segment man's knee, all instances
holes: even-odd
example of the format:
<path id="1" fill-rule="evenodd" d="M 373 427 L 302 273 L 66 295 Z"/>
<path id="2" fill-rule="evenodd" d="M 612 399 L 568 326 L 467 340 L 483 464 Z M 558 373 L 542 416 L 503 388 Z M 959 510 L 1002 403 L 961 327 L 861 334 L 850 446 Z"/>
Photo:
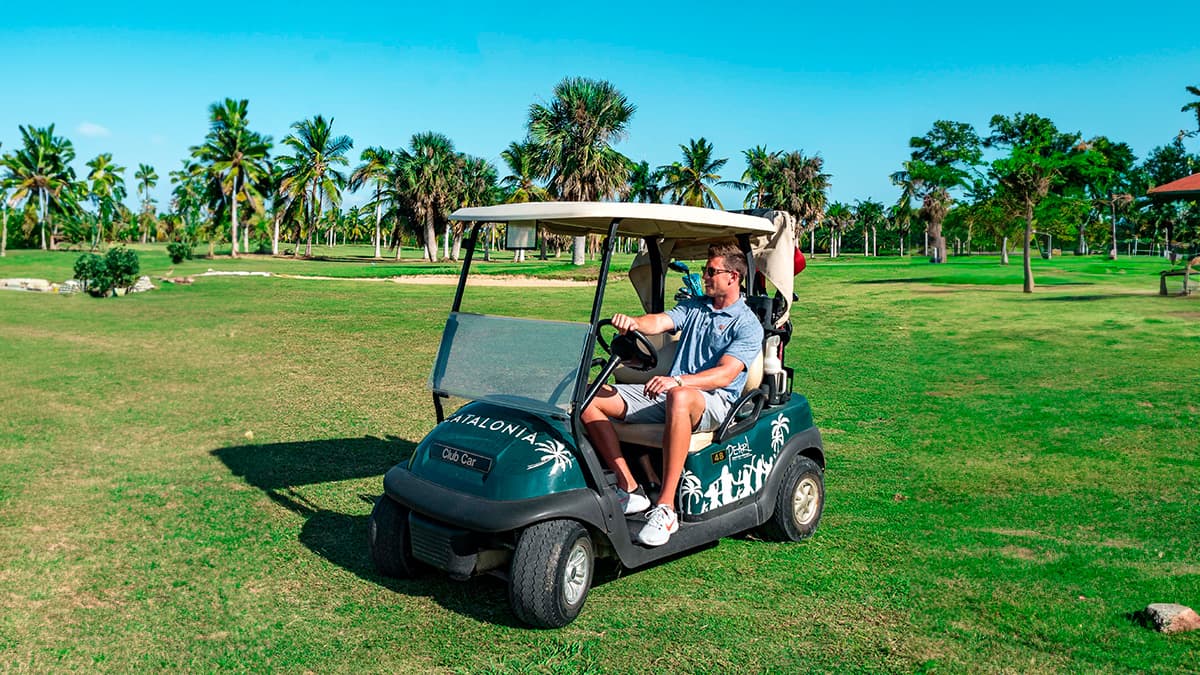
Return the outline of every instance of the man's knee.
<path id="1" fill-rule="evenodd" d="M 684 387 L 671 388 L 667 393 L 666 404 L 666 412 L 668 416 L 683 414 L 693 418 L 702 414 L 705 408 L 705 400 L 703 394 L 695 389 Z"/>
<path id="2" fill-rule="evenodd" d="M 625 403 L 615 389 L 605 384 L 588 405 L 584 409 L 580 418 L 586 423 L 612 418 L 623 418 L 625 410 Z"/>

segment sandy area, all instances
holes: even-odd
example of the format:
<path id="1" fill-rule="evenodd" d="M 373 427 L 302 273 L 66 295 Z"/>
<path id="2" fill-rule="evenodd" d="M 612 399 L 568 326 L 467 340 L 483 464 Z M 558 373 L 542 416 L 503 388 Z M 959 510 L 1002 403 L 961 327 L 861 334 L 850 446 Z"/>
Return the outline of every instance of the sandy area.
<path id="1" fill-rule="evenodd" d="M 532 277 L 493 275 L 472 275 L 468 281 L 469 286 L 541 287 L 593 287 L 595 282 L 585 281 L 536 278 Z M 419 275 L 372 278 L 347 278 L 303 275 L 277 274 L 280 278 L 344 281 L 367 281 L 390 282 L 400 284 L 429 285 L 455 285 L 458 281 L 458 275 Z"/>

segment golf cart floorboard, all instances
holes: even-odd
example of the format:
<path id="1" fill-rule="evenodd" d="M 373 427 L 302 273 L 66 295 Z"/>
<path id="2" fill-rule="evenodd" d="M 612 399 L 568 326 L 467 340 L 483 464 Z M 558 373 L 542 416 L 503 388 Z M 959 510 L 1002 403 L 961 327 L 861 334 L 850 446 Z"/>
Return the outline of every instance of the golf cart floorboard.
<path id="1" fill-rule="evenodd" d="M 618 550 L 620 561 L 627 567 L 633 568 L 652 563 L 689 550 L 715 545 L 720 538 L 740 533 L 760 525 L 758 504 L 752 502 L 739 507 L 720 518 L 696 522 L 679 521 L 679 528 L 665 544 L 653 548 L 637 542 L 637 535 L 646 524 L 644 513 L 625 518 L 629 533 L 629 542 L 621 542 L 615 535 L 613 544 Z"/>

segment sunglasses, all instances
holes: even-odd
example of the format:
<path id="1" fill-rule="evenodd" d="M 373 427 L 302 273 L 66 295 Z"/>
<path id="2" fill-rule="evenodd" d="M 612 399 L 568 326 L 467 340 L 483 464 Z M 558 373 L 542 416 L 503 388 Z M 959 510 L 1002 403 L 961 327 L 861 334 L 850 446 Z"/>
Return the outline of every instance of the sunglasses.
<path id="1" fill-rule="evenodd" d="M 736 270 L 722 269 L 706 266 L 702 271 L 704 276 L 713 277 L 721 273 L 732 273 Z"/>

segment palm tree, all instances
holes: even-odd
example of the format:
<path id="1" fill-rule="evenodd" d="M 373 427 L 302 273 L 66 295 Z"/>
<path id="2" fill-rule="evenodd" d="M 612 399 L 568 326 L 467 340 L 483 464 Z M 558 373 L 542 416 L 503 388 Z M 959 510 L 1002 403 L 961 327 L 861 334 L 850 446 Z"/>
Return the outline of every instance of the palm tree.
<path id="1" fill-rule="evenodd" d="M 498 203 L 501 199 L 497 169 L 485 159 L 468 156 L 463 156 L 462 175 L 457 202 L 457 207 L 484 206 Z M 464 225 L 455 223 L 454 238 L 451 259 L 459 260 Z"/>
<path id="2" fill-rule="evenodd" d="M 408 149 L 397 150 L 395 183 L 396 197 L 406 203 L 404 210 L 412 214 L 422 226 L 426 260 L 433 262 L 437 260 L 437 226 L 446 222 L 450 206 L 461 189 L 463 157 L 455 151 L 452 141 L 444 135 L 436 132 L 424 132 L 413 135 Z"/>
<path id="3" fill-rule="evenodd" d="M 0 257 L 6 257 L 7 231 L 8 209 L 7 200 L 8 180 L 0 175 Z M 0 155 L 0 168 L 7 166 L 9 159 L 9 155 Z"/>
<path id="4" fill-rule="evenodd" d="M 310 257 L 312 248 L 312 236 L 326 203 L 335 208 L 341 203 L 341 188 L 347 184 L 346 175 L 335 167 L 348 165 L 347 153 L 353 148 L 353 141 L 347 136 L 333 136 L 332 131 L 333 118 L 326 121 L 320 114 L 311 119 L 294 123 L 291 128 L 295 131 L 283 140 L 283 144 L 294 150 L 292 155 L 280 157 L 279 162 L 283 167 L 282 192 L 299 197 L 307 217 L 308 231 L 305 255 Z"/>
<path id="5" fill-rule="evenodd" d="M 629 179 L 627 189 L 623 197 L 623 201 L 647 203 L 662 203 L 664 189 L 662 183 L 664 175 L 661 169 L 652 170 L 647 161 L 642 161 L 635 164 L 631 162 L 629 166 Z"/>
<path id="6" fill-rule="evenodd" d="M 763 208 L 763 202 L 764 196 L 768 190 L 774 169 L 782 152 L 770 152 L 762 145 L 743 151 L 747 167 L 742 176 L 741 180 L 749 191 L 743 203 L 743 207 L 754 208 Z"/>
<path id="7" fill-rule="evenodd" d="M 846 231 L 854 222 L 854 213 L 848 205 L 836 201 L 829 205 L 825 213 L 824 220 L 830 230 L 830 258 L 836 257 L 840 255 L 842 233 Z"/>
<path id="8" fill-rule="evenodd" d="M 889 210 L 890 219 L 892 226 L 898 233 L 900 237 L 900 246 L 899 255 L 904 256 L 904 245 L 911 227 L 913 215 L 912 201 L 916 196 L 916 184 L 906 169 L 891 174 L 890 179 L 893 184 L 901 188 L 901 193 L 896 202 Z"/>
<path id="9" fill-rule="evenodd" d="M 264 177 L 271 146 L 271 138 L 249 130 L 247 120 L 248 100 L 226 99 L 210 106 L 210 129 L 203 145 L 191 148 L 192 155 L 207 164 L 216 193 L 228 201 L 231 214 L 231 256 L 238 257 L 238 203 L 244 201 L 255 210 L 261 210 L 261 196 L 256 186 Z"/>
<path id="10" fill-rule="evenodd" d="M 532 141 L 528 139 L 520 142 L 512 142 L 500 154 L 510 173 L 502 179 L 500 184 L 506 192 L 505 203 L 518 203 L 546 201 L 550 199 L 549 191 L 537 183 L 538 168 L 538 149 Z"/>
<path id="11" fill-rule="evenodd" d="M 188 243 L 195 243 L 199 226 L 200 212 L 204 205 L 204 186 L 206 175 L 204 167 L 196 162 L 184 158 L 181 168 L 167 174 L 174 185 L 172 192 L 173 209 L 181 215 L 183 223 L 183 235 L 182 240 Z"/>
<path id="12" fill-rule="evenodd" d="M 352 171 L 349 178 L 349 190 L 357 191 L 367 184 L 372 184 L 375 189 L 375 197 L 371 204 L 374 208 L 375 217 L 374 256 L 377 259 L 381 258 L 381 250 L 382 236 L 381 227 L 383 211 L 383 191 L 387 184 L 390 167 L 394 157 L 392 152 L 381 147 L 367 147 L 360 155 L 361 164 Z"/>
<path id="13" fill-rule="evenodd" d="M 73 209 L 76 201 L 75 171 L 69 166 L 75 157 L 73 145 L 65 138 L 54 136 L 54 125 L 43 128 L 22 125 L 18 127 L 21 135 L 21 148 L 5 157 L 5 183 L 13 191 L 8 200 L 9 208 L 35 198 L 37 207 L 37 222 L 40 230 L 41 250 L 47 250 L 46 222 L 54 211 L 65 212 Z M 56 249 L 55 235 L 56 230 L 52 227 L 49 244 L 50 249 Z"/>
<path id="14" fill-rule="evenodd" d="M 616 196 L 628 181 L 628 160 L 612 148 L 612 144 L 622 139 L 627 131 L 627 126 L 636 109 L 610 82 L 579 77 L 563 79 L 555 88 L 553 100 L 547 105 L 532 104 L 529 111 L 529 136 L 539 149 L 539 177 L 549 180 L 550 191 L 558 199 L 576 201 L 592 201 Z M 584 264 L 585 237 L 574 237 L 573 265 Z"/>
<path id="15" fill-rule="evenodd" d="M 102 153 L 85 164 L 91 169 L 86 179 L 91 182 L 90 194 L 97 207 L 98 224 L 92 243 L 93 250 L 98 248 L 102 235 L 112 235 L 114 217 L 118 203 L 126 196 L 126 192 L 123 174 L 126 168 L 115 164 L 111 153 Z"/>
<path id="16" fill-rule="evenodd" d="M 857 201 L 854 210 L 855 219 L 863 227 L 864 239 L 864 256 L 877 256 L 877 227 L 885 220 L 883 203 L 869 199 Z"/>
<path id="17" fill-rule="evenodd" d="M 1196 116 L 1197 130 L 1191 132 L 1187 132 L 1187 135 L 1194 135 L 1200 132 L 1200 99 L 1186 104 L 1181 108 L 1181 112 L 1191 112 Z M 1187 85 L 1185 90 L 1193 96 L 1200 97 L 1200 86 Z"/>
<path id="18" fill-rule="evenodd" d="M 728 162 L 727 158 L 717 159 L 713 158 L 714 148 L 704 137 L 699 139 L 690 139 L 688 146 L 680 145 L 684 158 L 683 163 L 677 162 L 658 168 L 665 180 L 664 191 L 669 192 L 673 203 L 692 206 L 724 209 L 711 185 L 744 187 L 742 183 L 731 181 L 720 181 L 720 176 L 717 172 Z"/>
<path id="19" fill-rule="evenodd" d="M 799 231 L 812 233 L 824 219 L 830 175 L 823 172 L 823 160 L 819 155 L 807 157 L 802 150 L 768 155 L 761 159 L 764 168 L 757 187 L 760 194 L 758 201 L 760 207 L 786 211 L 795 216 Z"/>
<path id="20" fill-rule="evenodd" d="M 153 201 L 150 195 L 150 191 L 156 186 L 159 178 L 153 166 L 146 164 L 140 164 L 135 174 L 135 178 L 138 182 L 137 189 L 141 198 L 143 214 L 153 216 Z M 141 243 L 146 243 L 149 227 L 142 232 Z"/>

